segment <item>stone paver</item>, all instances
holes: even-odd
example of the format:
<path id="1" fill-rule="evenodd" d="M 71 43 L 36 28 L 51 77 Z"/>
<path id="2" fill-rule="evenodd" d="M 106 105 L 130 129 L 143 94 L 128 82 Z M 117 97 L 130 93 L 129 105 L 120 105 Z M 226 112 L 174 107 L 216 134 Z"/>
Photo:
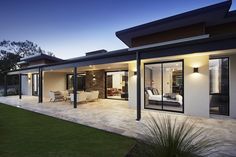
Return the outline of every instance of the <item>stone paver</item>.
<path id="1" fill-rule="evenodd" d="M 236 156 L 236 120 L 228 118 L 219 119 L 215 118 L 206 118 L 187 116 L 182 114 L 166 112 L 149 110 L 142 110 L 142 120 L 139 122 L 136 121 L 136 110 L 128 107 L 127 101 L 123 101 L 106 99 L 101 99 L 95 102 L 91 102 L 84 104 L 79 104 L 75 110 L 69 102 L 58 102 L 54 103 L 46 101 L 40 104 L 39 105 L 37 97 L 23 96 L 23 99 L 19 100 L 17 96 L 9 96 L 7 97 L 0 97 L 0 102 L 16 107 L 19 106 L 24 109 L 43 114 L 62 119 L 69 121 L 112 132 L 131 137 L 138 138 L 142 137 L 143 131 L 143 125 L 150 115 L 150 114 L 154 116 L 161 115 L 159 116 L 169 115 L 172 119 L 176 118 L 180 121 L 184 121 L 187 117 L 197 122 L 195 127 L 203 127 L 209 130 L 210 134 L 208 136 L 213 138 L 217 138 L 221 142 L 221 146 L 217 148 L 218 153 L 213 155 L 218 157 L 231 156 Z"/>

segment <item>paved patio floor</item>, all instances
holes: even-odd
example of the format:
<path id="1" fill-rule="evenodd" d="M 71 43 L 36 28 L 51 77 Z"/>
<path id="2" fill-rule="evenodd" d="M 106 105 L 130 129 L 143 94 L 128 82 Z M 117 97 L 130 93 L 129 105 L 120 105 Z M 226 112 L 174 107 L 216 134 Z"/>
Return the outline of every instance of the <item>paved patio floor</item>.
<path id="1" fill-rule="evenodd" d="M 143 125 L 146 121 L 150 115 L 156 116 L 161 115 L 170 115 L 172 119 L 176 118 L 180 121 L 183 121 L 187 116 L 186 116 L 182 114 L 166 112 L 146 110 L 142 110 L 142 120 L 139 122 L 136 121 L 136 110 L 128 107 L 128 102 L 124 101 L 107 99 L 101 99 L 97 101 L 84 104 L 79 104 L 75 110 L 69 102 L 58 102 L 52 103 L 47 100 L 43 103 L 39 104 L 37 97 L 28 96 L 24 96 L 20 101 L 17 96 L 9 96 L 7 97 L 0 97 L 0 102 L 13 106 L 18 107 L 35 112 L 74 122 L 77 123 L 104 130 L 135 138 L 140 138 L 143 133 Z M 217 149 L 218 153 L 213 156 L 225 157 L 224 156 L 232 157 L 236 157 L 236 120 L 227 118 L 220 119 L 212 118 L 208 118 L 192 117 L 188 116 L 192 120 L 197 121 L 197 127 L 203 127 L 210 130 L 209 136 L 216 138 L 222 142 L 222 146 Z"/>

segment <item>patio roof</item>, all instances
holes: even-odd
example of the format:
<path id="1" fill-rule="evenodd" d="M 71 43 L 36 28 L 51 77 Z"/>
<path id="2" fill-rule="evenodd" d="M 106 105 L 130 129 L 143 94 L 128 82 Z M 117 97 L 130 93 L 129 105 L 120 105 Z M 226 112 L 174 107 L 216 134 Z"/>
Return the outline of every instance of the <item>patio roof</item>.
<path id="1" fill-rule="evenodd" d="M 23 73 L 23 72 L 37 69 L 41 68 L 44 70 L 58 69 L 75 67 L 79 67 L 91 65 L 104 64 L 111 64 L 117 62 L 122 62 L 136 60 L 136 52 L 139 52 L 140 56 L 140 59 L 144 59 L 157 57 L 161 57 L 179 55 L 189 54 L 196 53 L 202 53 L 212 51 L 222 51 L 226 50 L 235 49 L 236 47 L 235 42 L 236 44 L 236 34 L 232 34 L 230 35 L 226 35 L 211 37 L 211 36 L 204 38 L 197 38 L 193 40 L 188 40 L 181 42 L 172 42 L 164 44 L 158 45 L 153 44 L 151 45 L 147 45 L 144 47 L 139 47 L 127 49 L 122 49 L 105 53 L 86 56 L 71 59 L 56 63 L 48 65 L 44 65 L 28 68 L 19 69 L 17 70 L 8 72 L 9 75 Z"/>

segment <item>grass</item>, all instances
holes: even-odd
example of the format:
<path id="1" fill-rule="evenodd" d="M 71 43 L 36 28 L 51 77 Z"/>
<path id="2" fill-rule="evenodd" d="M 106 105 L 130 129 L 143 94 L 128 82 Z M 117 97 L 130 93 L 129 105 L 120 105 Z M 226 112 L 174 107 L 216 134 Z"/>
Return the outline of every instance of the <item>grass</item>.
<path id="1" fill-rule="evenodd" d="M 126 155 L 131 148 L 136 142 L 135 140 L 130 138 L 110 133 L 93 128 L 88 127 L 39 114 L 13 107 L 2 104 L 0 104 L 0 156 L 3 157 L 97 157 L 122 157 Z"/>

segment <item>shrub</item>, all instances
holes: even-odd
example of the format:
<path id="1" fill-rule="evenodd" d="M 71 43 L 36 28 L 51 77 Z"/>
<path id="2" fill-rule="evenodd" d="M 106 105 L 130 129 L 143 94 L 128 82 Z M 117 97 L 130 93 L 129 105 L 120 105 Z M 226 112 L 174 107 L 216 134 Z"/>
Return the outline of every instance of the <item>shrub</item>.
<path id="1" fill-rule="evenodd" d="M 159 117 L 158 116 L 156 120 L 152 115 L 150 117 L 146 124 L 144 124 L 144 136 L 141 141 L 140 139 L 133 151 L 133 155 L 131 156 L 138 157 L 198 157 L 207 156 L 214 153 L 214 149 L 218 142 L 215 140 L 207 137 L 207 130 L 202 128 L 197 128 L 195 122 L 190 120 L 186 118 L 184 121 L 178 122 L 176 118 L 173 120 L 168 116 Z"/>

